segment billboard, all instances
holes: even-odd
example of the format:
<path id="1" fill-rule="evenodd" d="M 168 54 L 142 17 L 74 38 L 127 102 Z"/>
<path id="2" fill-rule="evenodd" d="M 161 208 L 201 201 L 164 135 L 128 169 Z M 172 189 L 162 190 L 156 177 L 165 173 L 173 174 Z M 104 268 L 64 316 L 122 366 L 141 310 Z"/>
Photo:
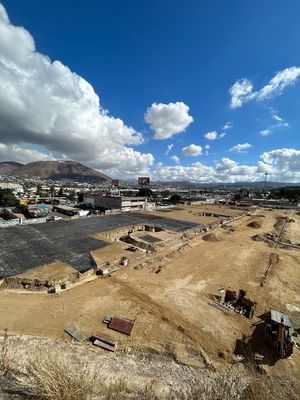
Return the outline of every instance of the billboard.
<path id="1" fill-rule="evenodd" d="M 141 186 L 149 186 L 150 184 L 150 177 L 139 177 L 138 180 L 138 184 Z"/>
<path id="2" fill-rule="evenodd" d="M 112 179 L 111 181 L 111 185 L 114 186 L 118 187 L 119 185 L 119 180 L 117 179 Z"/>

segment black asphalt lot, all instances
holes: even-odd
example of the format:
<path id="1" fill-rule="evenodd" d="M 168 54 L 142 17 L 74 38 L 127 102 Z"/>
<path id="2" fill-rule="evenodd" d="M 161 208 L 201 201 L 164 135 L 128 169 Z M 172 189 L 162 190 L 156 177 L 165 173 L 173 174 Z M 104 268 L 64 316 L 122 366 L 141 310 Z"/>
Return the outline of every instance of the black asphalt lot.
<path id="1" fill-rule="evenodd" d="M 92 261 L 90 257 L 90 251 L 109 245 L 106 242 L 92 238 L 95 234 L 108 231 L 115 229 L 138 224 L 147 224 L 156 225 L 166 229 L 178 232 L 183 232 L 188 229 L 198 226 L 198 224 L 139 213 L 123 213 L 125 214 L 80 219 L 69 221 L 58 221 L 32 225 L 7 228 L 0 229 L 0 278 L 4 278 L 10 276 L 22 273 L 28 269 L 51 263 L 55 261 L 62 261 L 68 263 L 80 272 L 86 272 L 92 265 Z"/>

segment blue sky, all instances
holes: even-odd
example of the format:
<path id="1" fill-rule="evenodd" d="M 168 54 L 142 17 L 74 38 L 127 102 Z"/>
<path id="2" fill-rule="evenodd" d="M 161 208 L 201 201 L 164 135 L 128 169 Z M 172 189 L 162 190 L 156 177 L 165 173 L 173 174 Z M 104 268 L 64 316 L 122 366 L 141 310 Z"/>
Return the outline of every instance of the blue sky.
<path id="1" fill-rule="evenodd" d="M 81 1 L 52 0 L 34 1 L 0 0 L 10 20 L 5 19 L 5 36 L 0 37 L 0 80 L 2 75 L 6 98 L 0 98 L 0 116 L 14 115 L 14 122 L 9 121 L 0 132 L 0 158 L 26 162 L 42 159 L 74 159 L 119 177 L 133 177 L 146 173 L 155 179 L 190 179 L 196 181 L 262 180 L 264 172 L 269 172 L 271 180 L 300 181 L 299 111 L 300 95 L 300 5 L 299 1 L 270 0 L 266 1 L 184 1 L 154 0 L 150 2 L 141 0 Z M 101 117 L 96 116 L 96 97 L 84 88 L 84 102 L 73 80 L 73 72 L 91 84 L 95 93 L 100 97 Z M 33 48 L 28 45 L 28 37 L 18 36 L 20 32 L 7 33 L 20 25 L 28 31 L 36 44 Z M 45 71 L 36 60 L 32 62 L 32 53 L 49 57 L 49 63 Z M 22 101 L 22 114 L 19 106 L 12 101 L 13 94 Z M 10 50 L 18 40 L 20 48 L 13 54 Z M 65 68 L 51 64 L 58 59 Z M 241 90 L 248 90 L 247 95 L 239 96 Z M 7 83 L 10 77 L 13 82 L 9 88 Z M 74 123 L 69 126 L 67 121 L 72 118 Z"/>

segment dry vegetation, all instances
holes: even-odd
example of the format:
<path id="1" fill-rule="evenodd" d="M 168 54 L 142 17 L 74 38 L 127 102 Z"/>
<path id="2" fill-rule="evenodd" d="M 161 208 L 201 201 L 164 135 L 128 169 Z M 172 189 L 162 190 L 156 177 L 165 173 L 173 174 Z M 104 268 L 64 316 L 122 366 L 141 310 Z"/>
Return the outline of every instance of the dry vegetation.
<path id="1" fill-rule="evenodd" d="M 101 365 L 96 374 L 88 364 L 75 362 L 61 354 L 52 350 L 44 352 L 39 352 L 27 360 L 21 371 L 15 369 L 13 359 L 10 369 L 0 378 L 0 392 L 6 399 L 43 400 L 131 400 L 230 400 L 234 399 L 249 400 L 271 400 L 278 398 L 294 400 L 299 399 L 290 381 L 279 378 L 274 378 L 258 374 L 253 366 L 248 364 L 247 369 L 240 365 L 235 365 L 227 367 L 220 372 L 209 368 L 198 370 L 196 379 L 189 388 L 170 387 L 168 391 L 163 393 L 159 391 L 154 379 L 142 387 L 128 382 L 124 379 L 117 378 L 113 381 L 108 383 L 101 376 Z M 5 346 L 9 347 L 8 338 L 5 338 Z"/>

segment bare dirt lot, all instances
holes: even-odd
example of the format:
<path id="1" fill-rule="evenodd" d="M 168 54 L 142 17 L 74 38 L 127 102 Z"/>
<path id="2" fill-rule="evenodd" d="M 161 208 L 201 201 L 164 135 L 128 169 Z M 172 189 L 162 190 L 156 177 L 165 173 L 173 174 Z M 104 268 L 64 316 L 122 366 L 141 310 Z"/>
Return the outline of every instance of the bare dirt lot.
<path id="1" fill-rule="evenodd" d="M 258 208 L 253 214 L 231 222 L 229 228 L 220 227 L 214 230 L 217 241 L 205 241 L 200 234 L 185 242 L 184 251 L 175 251 L 170 254 L 164 247 L 161 257 L 156 253 L 149 255 L 145 264 L 145 252 L 135 253 L 131 265 L 109 276 L 95 279 L 57 295 L 0 290 L 0 330 L 8 329 L 10 333 L 32 335 L 69 342 L 71 339 L 63 332 L 66 326 L 75 326 L 88 335 L 96 331 L 111 334 L 118 340 L 120 352 L 138 351 L 170 355 L 176 360 L 191 366 L 213 365 L 218 368 L 237 359 L 234 353 L 238 340 L 244 335 L 251 337 L 252 348 L 264 357 L 264 368 L 268 374 L 275 375 L 284 374 L 290 378 L 300 377 L 300 350 L 295 348 L 293 356 L 284 360 L 277 360 L 272 351 L 265 346 L 262 335 L 255 335 L 259 321 L 258 316 L 273 308 L 280 310 L 288 315 L 296 328 L 300 328 L 300 250 L 293 248 L 283 249 L 278 246 L 252 240 L 252 235 L 276 232 L 275 226 L 278 217 L 288 217 L 295 221 L 285 225 L 283 234 L 293 242 L 300 242 L 300 217 L 293 212 L 281 210 L 271 211 Z M 247 291 L 247 296 L 258 303 L 254 318 L 250 320 L 239 314 L 222 312 L 208 304 L 211 298 L 229 288 L 236 291 L 243 289 Z M 105 315 L 116 315 L 132 319 L 136 322 L 132 335 L 128 337 L 119 333 L 109 331 L 102 321 Z M 199 223 L 198 216 L 193 217 L 194 207 L 165 214 L 169 218 L 183 218 L 183 213 L 188 214 L 193 222 Z M 118 242 L 115 249 L 116 254 L 121 254 L 121 248 L 129 245 Z M 258 222 L 253 226 L 247 226 L 253 221 Z M 91 346 L 87 343 L 81 346 Z"/>
<path id="2" fill-rule="evenodd" d="M 178 220 L 191 222 L 195 222 L 202 225 L 208 225 L 225 219 L 220 217 L 208 216 L 202 215 L 202 213 L 210 213 L 215 214 L 225 215 L 229 217 L 234 217 L 240 215 L 244 210 L 235 208 L 231 208 L 227 206 L 219 206 L 217 207 L 213 205 L 193 205 L 189 206 L 176 207 L 173 209 L 165 209 L 148 212 L 151 215 L 164 216 L 168 218 L 172 218 Z"/>

